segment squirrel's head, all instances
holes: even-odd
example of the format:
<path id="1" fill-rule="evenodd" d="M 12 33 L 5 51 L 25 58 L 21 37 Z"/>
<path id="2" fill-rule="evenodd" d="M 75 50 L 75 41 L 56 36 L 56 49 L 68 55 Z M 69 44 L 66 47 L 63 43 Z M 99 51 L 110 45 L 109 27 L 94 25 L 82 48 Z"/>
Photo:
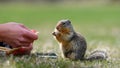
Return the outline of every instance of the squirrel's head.
<path id="1" fill-rule="evenodd" d="M 57 24 L 56 29 L 60 32 L 65 34 L 69 34 L 69 33 L 74 31 L 70 20 L 60 20 Z"/>

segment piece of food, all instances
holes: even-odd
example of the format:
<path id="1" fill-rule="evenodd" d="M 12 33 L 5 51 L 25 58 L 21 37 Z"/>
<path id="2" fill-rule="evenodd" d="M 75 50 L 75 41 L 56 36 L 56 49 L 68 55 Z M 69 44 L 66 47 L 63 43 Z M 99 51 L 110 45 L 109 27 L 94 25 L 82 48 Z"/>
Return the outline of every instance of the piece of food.
<path id="1" fill-rule="evenodd" d="M 36 34 L 40 33 L 37 31 L 32 29 L 31 31 Z"/>

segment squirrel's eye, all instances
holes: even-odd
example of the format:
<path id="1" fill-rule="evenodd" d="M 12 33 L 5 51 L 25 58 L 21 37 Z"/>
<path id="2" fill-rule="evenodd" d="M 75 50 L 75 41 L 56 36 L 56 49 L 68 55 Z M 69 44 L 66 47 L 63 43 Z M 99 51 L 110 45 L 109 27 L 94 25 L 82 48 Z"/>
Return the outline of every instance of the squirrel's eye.
<path id="1" fill-rule="evenodd" d="M 65 23 L 62 24 L 65 25 Z"/>

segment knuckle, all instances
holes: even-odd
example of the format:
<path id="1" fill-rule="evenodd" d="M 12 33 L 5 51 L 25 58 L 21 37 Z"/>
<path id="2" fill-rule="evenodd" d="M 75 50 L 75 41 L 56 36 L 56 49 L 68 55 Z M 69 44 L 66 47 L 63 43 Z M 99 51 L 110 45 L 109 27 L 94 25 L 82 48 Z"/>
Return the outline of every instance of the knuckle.
<path id="1" fill-rule="evenodd" d="M 27 34 L 26 31 L 22 30 L 19 31 L 20 36 L 22 36 L 22 37 Z"/>
<path id="2" fill-rule="evenodd" d="M 17 47 L 21 47 L 22 44 L 21 44 L 19 40 L 16 44 Z"/>
<path id="3" fill-rule="evenodd" d="M 27 34 L 26 30 L 21 30 L 21 34 L 26 35 Z"/>
<path id="4" fill-rule="evenodd" d="M 21 24 L 19 23 L 20 26 L 25 27 L 24 24 Z"/>
<path id="5" fill-rule="evenodd" d="M 24 40 L 22 37 L 17 39 L 19 40 L 18 41 L 20 42 Z"/>

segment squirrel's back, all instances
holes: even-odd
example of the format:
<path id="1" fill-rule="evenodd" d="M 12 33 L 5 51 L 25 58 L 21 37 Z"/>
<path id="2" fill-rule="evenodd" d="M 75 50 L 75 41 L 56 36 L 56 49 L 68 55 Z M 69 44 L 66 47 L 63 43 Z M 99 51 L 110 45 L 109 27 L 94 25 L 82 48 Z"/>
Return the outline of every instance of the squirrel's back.
<path id="1" fill-rule="evenodd" d="M 87 44 L 85 38 L 81 35 L 77 33 L 75 33 L 72 40 L 71 41 L 71 45 L 73 46 L 75 54 L 76 54 L 75 59 L 80 59 L 81 60 L 85 59 L 84 56 L 86 52 L 87 46 Z"/>

